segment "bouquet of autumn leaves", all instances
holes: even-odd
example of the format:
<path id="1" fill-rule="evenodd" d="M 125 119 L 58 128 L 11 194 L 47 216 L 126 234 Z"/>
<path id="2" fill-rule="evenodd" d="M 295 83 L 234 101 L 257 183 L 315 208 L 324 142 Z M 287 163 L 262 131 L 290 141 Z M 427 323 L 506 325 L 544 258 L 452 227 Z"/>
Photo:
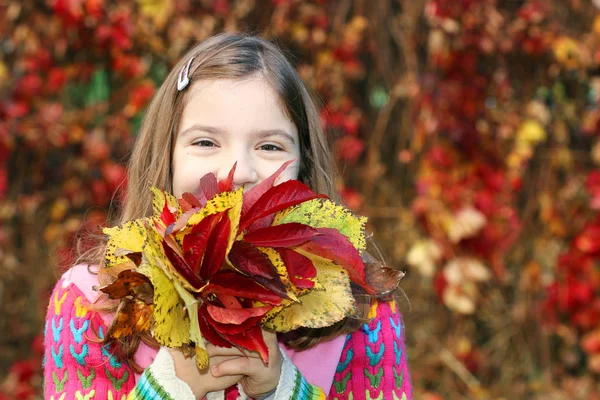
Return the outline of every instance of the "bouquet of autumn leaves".
<path id="1" fill-rule="evenodd" d="M 351 288 L 352 281 L 368 292 L 374 292 L 365 280 L 365 268 L 360 254 L 365 248 L 364 226 L 366 218 L 357 216 L 324 196 L 313 192 L 304 184 L 296 180 L 290 180 L 274 186 L 275 180 L 287 166 L 289 161 L 270 177 L 245 193 L 243 188 L 233 189 L 234 166 L 227 179 L 219 182 L 213 174 L 203 176 L 196 194 L 186 193 L 179 199 L 152 186 L 154 216 L 130 221 L 120 226 L 103 229 L 108 238 L 105 259 L 106 267 L 117 277 L 114 282 L 99 289 L 111 298 L 120 300 L 116 315 L 107 333 L 109 340 L 149 330 L 156 341 L 165 346 L 182 348 L 189 354 L 196 353 L 198 366 L 201 370 L 209 365 L 204 340 L 221 347 L 236 347 L 258 352 L 266 364 L 269 352 L 262 336 L 261 327 L 278 332 L 286 332 L 300 327 L 319 328 L 329 326 L 356 312 L 356 307 Z"/>

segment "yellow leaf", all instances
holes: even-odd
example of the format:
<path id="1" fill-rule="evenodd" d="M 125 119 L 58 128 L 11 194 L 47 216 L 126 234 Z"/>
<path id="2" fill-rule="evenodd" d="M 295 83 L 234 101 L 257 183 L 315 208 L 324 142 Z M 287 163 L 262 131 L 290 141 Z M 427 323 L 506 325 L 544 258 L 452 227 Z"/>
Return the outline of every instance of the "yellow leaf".
<path id="1" fill-rule="evenodd" d="M 545 141 L 547 137 L 547 133 L 541 123 L 533 119 L 528 119 L 523 122 L 519 128 L 516 135 L 516 140 L 524 144 L 532 145 L 536 145 L 541 142 Z"/>
<path id="2" fill-rule="evenodd" d="M 162 28 L 166 23 L 172 14 L 174 8 L 173 6 L 173 2 L 169 0 L 137 0 L 140 8 L 140 12 L 144 15 L 152 19 L 154 23 L 158 28 Z"/>
<path id="3" fill-rule="evenodd" d="M 262 321 L 264 327 L 280 332 L 286 332 L 300 327 L 319 328 L 329 326 L 341 320 L 347 316 L 355 315 L 356 311 L 354 298 L 351 291 L 349 278 L 347 272 L 342 268 L 329 260 L 307 253 L 302 254 L 311 258 L 317 270 L 317 279 L 322 286 L 322 290 L 312 290 L 305 294 L 298 297 L 299 303 L 294 303 L 285 308 L 273 310 L 265 315 Z"/>
<path id="4" fill-rule="evenodd" d="M 152 203 L 154 216 L 160 218 L 161 212 L 162 214 L 165 203 L 165 199 L 168 204 L 170 211 L 175 214 L 176 218 L 180 213 L 180 207 L 178 202 L 176 198 L 172 195 L 166 192 L 155 187 L 151 186 L 150 189 L 153 194 L 153 201 Z"/>
<path id="5" fill-rule="evenodd" d="M 313 199 L 287 210 L 277 213 L 274 219 L 273 225 L 296 222 L 308 225 L 317 228 L 334 228 L 347 237 L 356 249 L 360 251 L 365 250 L 365 239 L 364 228 L 367 221 L 367 217 L 357 216 L 348 209 L 329 200 L 325 199 Z"/>
<path id="6" fill-rule="evenodd" d="M 154 310 L 153 312 L 154 324 L 152 331 L 153 337 L 162 345 L 169 347 L 180 347 L 190 342 L 190 335 L 189 328 L 190 320 L 185 309 L 184 304 L 179 295 L 174 282 L 161 268 L 143 259 L 142 263 L 139 268 L 139 272 L 147 276 L 151 281 L 154 287 Z"/>
<path id="7" fill-rule="evenodd" d="M 174 281 L 174 286 L 177 292 L 184 303 L 188 314 L 189 322 L 189 337 L 192 342 L 194 342 L 197 359 L 197 367 L 202 370 L 208 367 L 209 361 L 204 341 L 199 327 L 198 312 L 199 301 L 188 291 L 176 281 Z"/>
<path id="8" fill-rule="evenodd" d="M 235 214 L 238 214 L 237 219 L 239 220 L 239 212 L 240 214 L 243 198 L 243 187 L 235 191 L 219 193 L 210 200 L 207 203 L 203 208 L 189 218 L 187 223 L 187 227 L 190 227 L 198 223 L 207 216 L 221 212 L 228 209 L 239 209 L 239 211 L 228 214 L 231 220 L 232 218 L 232 227 L 234 223 Z M 239 221 L 236 225 L 239 225 Z"/>
<path id="9" fill-rule="evenodd" d="M 186 289 L 192 292 L 199 292 L 201 289 L 196 289 L 176 270 L 168 259 L 164 251 L 162 244 L 163 239 L 157 231 L 148 229 L 146 239 L 143 248 L 143 258 L 151 265 L 160 267 L 168 276 L 172 278 L 180 284 Z"/>
<path id="10" fill-rule="evenodd" d="M 112 267 L 124 263 L 128 263 L 130 260 L 125 255 L 130 253 L 141 252 L 147 235 L 147 227 L 146 222 L 151 221 L 148 217 L 143 219 L 135 220 L 127 222 L 121 226 L 117 226 L 109 228 L 104 228 L 103 231 L 109 238 L 107 243 L 105 255 L 105 263 L 106 267 Z"/>

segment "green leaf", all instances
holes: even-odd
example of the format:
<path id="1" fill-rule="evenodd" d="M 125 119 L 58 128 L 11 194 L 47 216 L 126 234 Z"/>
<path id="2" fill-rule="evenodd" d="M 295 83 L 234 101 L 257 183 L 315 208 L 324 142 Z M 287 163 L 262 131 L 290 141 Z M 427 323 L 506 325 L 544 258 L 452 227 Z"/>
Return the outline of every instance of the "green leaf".
<path id="1" fill-rule="evenodd" d="M 91 80 L 85 102 L 87 106 L 93 105 L 99 103 L 107 102 L 109 98 L 110 94 L 109 87 L 110 89 L 110 83 L 108 78 L 108 74 L 104 70 L 100 69 L 96 69 L 93 74 Z"/>

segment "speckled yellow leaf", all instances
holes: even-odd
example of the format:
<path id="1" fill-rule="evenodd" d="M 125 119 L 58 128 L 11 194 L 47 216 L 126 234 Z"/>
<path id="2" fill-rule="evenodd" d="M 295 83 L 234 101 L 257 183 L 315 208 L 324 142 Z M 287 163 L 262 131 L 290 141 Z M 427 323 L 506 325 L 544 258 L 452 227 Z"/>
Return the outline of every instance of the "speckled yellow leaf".
<path id="1" fill-rule="evenodd" d="M 152 330 L 153 337 L 162 345 L 169 347 L 180 347 L 190 342 L 190 335 L 189 328 L 190 320 L 187 314 L 184 303 L 178 294 L 174 283 L 161 268 L 149 262 L 143 258 L 142 263 L 139 268 L 139 272 L 147 276 L 151 281 L 154 287 L 154 307 L 153 314 L 154 322 Z"/>
<path id="2" fill-rule="evenodd" d="M 199 292 L 200 290 L 195 288 L 174 268 L 164 252 L 162 244 L 162 238 L 158 232 L 148 229 L 145 242 L 142 249 L 144 258 L 150 265 L 157 266 L 163 270 L 166 274 L 174 279 L 186 289 L 192 292 Z"/>
<path id="3" fill-rule="evenodd" d="M 267 313 L 262 321 L 264 327 L 280 332 L 286 332 L 300 327 L 319 328 L 329 326 L 356 312 L 355 303 L 351 290 L 349 277 L 345 270 L 326 259 L 305 253 L 304 255 L 309 256 L 317 269 L 317 279 L 323 289 L 318 291 L 314 289 L 303 295 L 298 297 L 299 303 L 294 303 L 284 308 Z"/>
<path id="4" fill-rule="evenodd" d="M 188 314 L 189 322 L 189 338 L 193 343 L 194 341 L 198 368 L 202 370 L 208 367 L 209 359 L 199 325 L 198 316 L 198 311 L 199 301 L 196 299 L 178 283 L 174 280 L 174 285 L 177 292 L 184 303 Z"/>
<path id="5" fill-rule="evenodd" d="M 144 218 L 127 222 L 121 226 L 117 226 L 103 229 L 103 233 L 109 236 L 106 248 L 105 257 L 105 263 L 106 267 L 111 267 L 130 261 L 125 255 L 129 253 L 140 252 L 147 236 L 147 227 L 146 222 L 150 222 L 150 218 Z"/>
<path id="6" fill-rule="evenodd" d="M 174 196 L 155 187 L 151 186 L 150 189 L 153 195 L 153 203 L 152 201 L 153 208 L 153 212 L 155 217 L 159 217 L 163 210 L 165 203 L 165 198 L 169 206 L 170 211 L 174 213 L 177 218 L 180 212 L 180 208 L 179 204 L 177 200 Z"/>
<path id="7" fill-rule="evenodd" d="M 367 221 L 367 217 L 357 216 L 348 209 L 329 200 L 325 199 L 314 199 L 276 214 L 273 225 L 296 222 L 308 225 L 317 228 L 334 228 L 347 237 L 352 244 L 357 250 L 361 251 L 365 249 L 365 240 L 364 227 Z"/>
<path id="8" fill-rule="evenodd" d="M 290 298 L 289 300 L 284 299 L 282 304 L 286 305 L 285 304 L 298 301 L 297 295 L 306 293 L 308 289 L 300 289 L 295 286 L 291 283 L 289 279 L 287 270 L 283 261 L 281 257 L 278 252 L 274 249 L 269 247 L 257 247 L 262 253 L 266 255 L 277 270 L 279 276 L 282 282 L 286 286 L 287 293 Z"/>

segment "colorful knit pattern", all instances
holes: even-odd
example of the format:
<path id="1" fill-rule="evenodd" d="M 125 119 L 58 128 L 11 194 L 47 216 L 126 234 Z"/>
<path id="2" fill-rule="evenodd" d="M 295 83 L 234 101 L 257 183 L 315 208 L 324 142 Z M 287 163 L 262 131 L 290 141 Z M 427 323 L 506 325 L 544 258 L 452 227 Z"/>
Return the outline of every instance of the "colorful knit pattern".
<path id="1" fill-rule="evenodd" d="M 77 286 L 63 278 L 57 284 L 51 296 L 45 327 L 44 386 L 45 399 L 58 400 L 74 399 L 79 400 L 99 399 L 118 400 L 171 400 L 171 395 L 164 388 L 152 373 L 155 363 L 145 370 L 137 382 L 133 371 L 125 364 L 116 359 L 109 347 L 100 343 L 108 329 L 100 314 L 85 307 L 90 302 Z M 348 336 L 342 354 L 328 398 L 338 400 L 344 399 L 411 400 L 412 396 L 404 346 L 404 334 L 400 315 L 396 312 L 394 303 L 380 303 L 371 308 L 369 317 L 373 319 L 360 330 Z M 294 367 L 294 371 L 286 381 L 293 384 L 282 400 L 323 400 L 327 397 L 321 389 L 308 383 L 299 371 Z"/>
<path id="2" fill-rule="evenodd" d="M 322 389 L 316 386 L 309 384 L 306 380 L 298 370 L 296 370 L 296 375 L 293 394 L 292 393 L 291 399 L 298 400 L 326 400 L 326 397 Z"/>
<path id="3" fill-rule="evenodd" d="M 128 395 L 126 400 L 144 400 L 151 399 L 172 400 L 171 396 L 163 389 L 150 372 L 150 370 L 146 369 L 138 381 L 136 385 L 132 391 Z"/>
<path id="4" fill-rule="evenodd" d="M 89 303 L 82 292 L 72 283 L 60 279 L 51 295 L 45 327 L 44 386 L 45 398 L 53 400 L 66 400 L 71 399 L 82 400 L 95 399 L 124 400 L 135 385 L 135 379 L 132 370 L 118 361 L 107 346 L 99 343 L 107 329 L 99 314 L 89 310 L 85 305 Z M 168 397 L 140 395 L 132 399 L 163 399 Z M 142 385 L 142 390 L 137 391 L 143 394 L 147 385 Z"/>
<path id="5" fill-rule="evenodd" d="M 374 303 L 369 312 L 370 322 L 363 325 L 361 329 L 353 334 L 348 336 L 335 374 L 333 386 L 329 395 L 329 399 L 334 400 L 350 399 L 381 400 L 403 400 L 412 399 L 412 392 L 404 343 L 404 331 L 400 315 L 396 310 L 395 302 Z"/>

